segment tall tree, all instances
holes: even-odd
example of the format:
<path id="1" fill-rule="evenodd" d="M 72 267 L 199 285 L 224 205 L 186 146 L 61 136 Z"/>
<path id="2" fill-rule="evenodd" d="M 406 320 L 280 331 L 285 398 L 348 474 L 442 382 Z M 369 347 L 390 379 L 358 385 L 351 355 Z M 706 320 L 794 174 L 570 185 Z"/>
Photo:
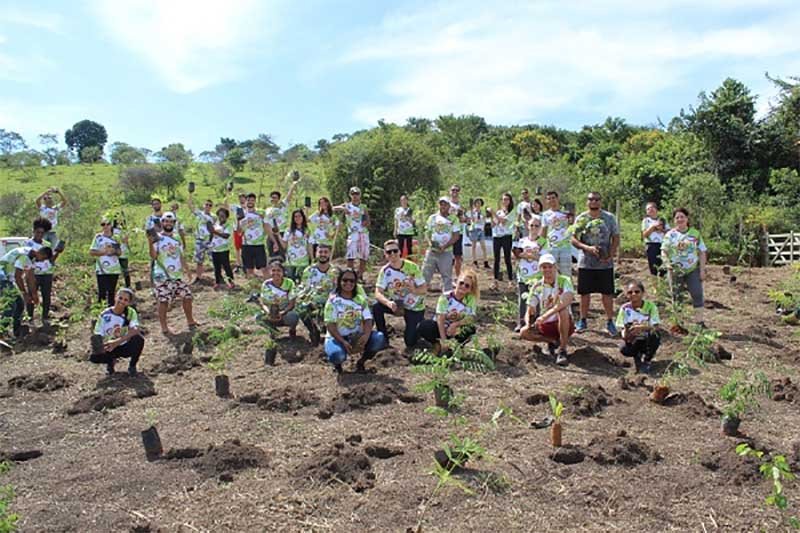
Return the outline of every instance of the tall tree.
<path id="1" fill-rule="evenodd" d="M 114 142 L 111 146 L 110 160 L 112 164 L 127 165 L 142 165 L 147 162 L 145 154 L 141 150 L 123 142 Z"/>
<path id="2" fill-rule="evenodd" d="M 58 139 L 57 134 L 47 133 L 38 135 L 39 143 L 43 148 L 41 151 L 43 158 L 48 165 L 55 165 L 57 162 L 59 152 L 58 145 Z"/>
<path id="3" fill-rule="evenodd" d="M 85 148 L 91 147 L 95 147 L 99 148 L 99 157 L 102 157 L 103 150 L 107 140 L 107 133 L 104 126 L 96 122 L 89 120 L 83 120 L 73 125 L 73 127 L 65 132 L 65 143 L 71 151 L 79 157 L 83 154 Z M 89 151 L 90 154 L 95 155 L 96 151 Z"/>
<path id="4" fill-rule="evenodd" d="M 182 143 L 172 143 L 167 146 L 162 148 L 160 152 L 156 155 L 163 161 L 177 164 L 185 168 L 192 162 L 193 156 L 191 150 L 187 150 Z"/>
<path id="5" fill-rule="evenodd" d="M 9 155 L 15 152 L 23 150 L 27 148 L 27 146 L 22 136 L 18 133 L 10 130 L 0 129 L 0 160 L 7 162 Z"/>
<path id="6" fill-rule="evenodd" d="M 476 115 L 464 115 L 457 117 L 451 114 L 439 116 L 435 123 L 436 126 L 446 141 L 447 145 L 454 156 L 458 157 L 470 150 L 478 141 L 483 134 L 487 133 L 489 128 L 484 118 Z"/>

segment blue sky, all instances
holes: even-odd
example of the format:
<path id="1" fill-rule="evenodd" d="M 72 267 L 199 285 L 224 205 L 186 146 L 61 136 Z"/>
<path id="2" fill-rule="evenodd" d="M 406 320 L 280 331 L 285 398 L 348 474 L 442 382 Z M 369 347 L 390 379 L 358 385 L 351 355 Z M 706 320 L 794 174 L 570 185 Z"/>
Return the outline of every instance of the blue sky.
<path id="1" fill-rule="evenodd" d="M 695 102 L 698 92 L 714 90 L 727 75 L 745 82 L 759 97 L 759 110 L 765 113 L 775 92 L 763 73 L 781 76 L 800 75 L 800 7 L 792 0 L 678 0 L 570 2 L 389 1 L 149 0 L 23 1 L 0 0 L 0 127 L 20 132 L 33 144 L 37 133 L 62 133 L 76 121 L 87 117 L 106 125 L 110 139 L 157 150 L 171 142 L 182 142 L 197 153 L 214 147 L 221 135 L 242 140 L 267 132 L 284 147 L 301 142 L 313 146 L 318 139 L 371 126 L 379 119 L 403 123 L 407 117 L 476 113 L 496 124 L 546 123 L 568 128 L 602 122 L 606 116 L 620 116 L 638 125 L 665 121 Z"/>

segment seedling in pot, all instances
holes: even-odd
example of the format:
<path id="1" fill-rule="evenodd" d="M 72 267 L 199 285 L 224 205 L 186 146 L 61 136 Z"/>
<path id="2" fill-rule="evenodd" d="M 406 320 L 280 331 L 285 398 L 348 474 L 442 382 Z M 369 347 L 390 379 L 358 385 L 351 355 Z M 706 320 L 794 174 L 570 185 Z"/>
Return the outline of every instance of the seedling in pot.
<path id="1" fill-rule="evenodd" d="M 738 429 L 743 415 L 754 411 L 760 407 L 758 396 L 769 396 L 771 389 L 769 381 L 762 371 L 746 376 L 742 371 L 736 371 L 725 385 L 719 391 L 720 398 L 726 403 L 723 408 L 722 427 L 723 434 L 730 436 L 738 435 Z"/>
<path id="2" fill-rule="evenodd" d="M 552 412 L 553 420 L 550 433 L 551 437 L 551 443 L 553 447 L 562 447 L 562 426 L 561 422 L 564 406 L 552 393 L 549 397 L 549 404 Z"/>
<path id="3" fill-rule="evenodd" d="M 160 458 L 163 452 L 162 444 L 156 426 L 157 422 L 155 409 L 147 409 L 145 415 L 148 427 L 149 428 L 141 432 L 142 441 L 148 461 L 154 461 Z"/>

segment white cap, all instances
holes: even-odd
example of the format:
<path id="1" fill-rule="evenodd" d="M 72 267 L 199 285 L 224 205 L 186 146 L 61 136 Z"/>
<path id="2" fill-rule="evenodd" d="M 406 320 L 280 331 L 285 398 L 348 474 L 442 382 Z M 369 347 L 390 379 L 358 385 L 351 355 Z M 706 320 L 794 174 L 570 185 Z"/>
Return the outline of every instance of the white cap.
<path id="1" fill-rule="evenodd" d="M 167 211 L 169 212 L 165 212 L 161 217 L 161 220 L 170 220 L 175 221 L 176 217 L 174 213 L 170 211 Z"/>
<path id="2" fill-rule="evenodd" d="M 556 261 L 553 255 L 548 253 L 544 253 L 546 254 L 541 255 L 539 259 L 538 264 L 540 267 L 545 264 L 549 264 L 554 265 L 556 264 Z"/>
<path id="3" fill-rule="evenodd" d="M 443 202 L 450 204 L 450 200 L 448 197 L 444 197 L 444 196 L 439 198 L 438 203 L 442 203 Z"/>

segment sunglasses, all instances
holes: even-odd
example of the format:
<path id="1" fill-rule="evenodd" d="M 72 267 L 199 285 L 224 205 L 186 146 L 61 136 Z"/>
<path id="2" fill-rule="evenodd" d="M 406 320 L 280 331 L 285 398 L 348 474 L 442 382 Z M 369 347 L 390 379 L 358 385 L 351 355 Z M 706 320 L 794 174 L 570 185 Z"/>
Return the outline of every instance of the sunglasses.
<path id="1" fill-rule="evenodd" d="M 538 228 L 542 226 L 539 224 L 531 224 L 530 227 Z"/>
<path id="2" fill-rule="evenodd" d="M 355 284 L 356 283 L 356 279 L 354 278 L 343 278 L 342 281 L 342 283 L 351 283 Z"/>
<path id="3" fill-rule="evenodd" d="M 466 288 L 469 289 L 471 288 L 471 284 L 467 282 L 463 281 L 459 281 L 457 286 L 461 286 Z"/>
<path id="4" fill-rule="evenodd" d="M 106 222 L 101 222 L 100 225 L 102 227 L 110 225 L 110 223 Z"/>
<path id="5" fill-rule="evenodd" d="M 631 290 L 627 291 L 627 294 L 639 294 L 643 291 L 637 289 L 635 290 Z"/>
<path id="6" fill-rule="evenodd" d="M 589 196 L 588 201 L 601 201 L 601 198 L 597 197 L 590 197 Z"/>
<path id="7" fill-rule="evenodd" d="M 389 249 L 384 251 L 386 252 L 384 253 L 389 254 L 395 254 L 399 253 L 399 249 Z"/>

